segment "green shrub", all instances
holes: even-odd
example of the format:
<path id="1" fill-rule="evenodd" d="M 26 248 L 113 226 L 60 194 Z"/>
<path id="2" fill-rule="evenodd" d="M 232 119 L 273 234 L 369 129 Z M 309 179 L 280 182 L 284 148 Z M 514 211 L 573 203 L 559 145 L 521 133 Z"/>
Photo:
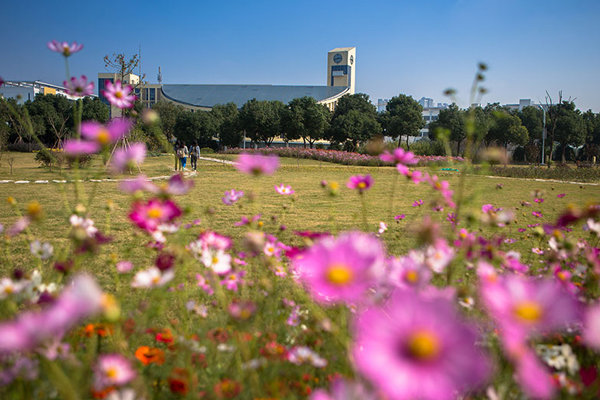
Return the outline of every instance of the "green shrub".
<path id="1" fill-rule="evenodd" d="M 203 154 L 214 154 L 215 152 L 212 148 L 208 147 L 204 147 L 200 149 L 202 155 Z"/>

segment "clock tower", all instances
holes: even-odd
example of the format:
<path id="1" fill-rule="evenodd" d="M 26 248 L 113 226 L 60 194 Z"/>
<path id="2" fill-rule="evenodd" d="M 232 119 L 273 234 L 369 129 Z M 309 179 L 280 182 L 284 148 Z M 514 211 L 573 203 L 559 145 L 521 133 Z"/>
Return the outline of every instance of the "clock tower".
<path id="1" fill-rule="evenodd" d="M 327 86 L 345 86 L 349 87 L 349 94 L 355 94 L 355 73 L 356 51 L 356 47 L 347 47 L 343 48 L 337 48 L 328 52 L 327 79 Z"/>

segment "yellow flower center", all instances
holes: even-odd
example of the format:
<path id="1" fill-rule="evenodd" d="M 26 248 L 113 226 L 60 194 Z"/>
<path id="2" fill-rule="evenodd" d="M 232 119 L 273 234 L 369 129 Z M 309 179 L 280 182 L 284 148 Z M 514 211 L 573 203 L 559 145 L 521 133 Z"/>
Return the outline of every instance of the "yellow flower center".
<path id="1" fill-rule="evenodd" d="M 106 370 L 106 376 L 109 378 L 116 378 L 118 372 L 116 367 L 111 367 Z"/>
<path id="2" fill-rule="evenodd" d="M 559 271 L 557 275 L 559 279 L 563 281 L 567 280 L 567 276 L 565 272 L 563 271 Z"/>
<path id="3" fill-rule="evenodd" d="M 532 301 L 524 301 L 517 304 L 514 308 L 514 312 L 517 317 L 526 322 L 531 322 L 531 323 L 539 321 L 542 317 L 543 312 L 542 308 L 538 302 Z"/>
<path id="4" fill-rule="evenodd" d="M 148 218 L 155 219 L 157 219 L 161 217 L 163 213 L 161 209 L 157 207 L 153 207 L 148 210 L 147 213 Z"/>
<path id="5" fill-rule="evenodd" d="M 114 94 L 116 98 L 120 99 L 124 96 L 123 95 L 121 91 L 116 91 L 115 94 Z"/>
<path id="6" fill-rule="evenodd" d="M 365 189 L 367 185 L 366 184 L 365 182 L 360 182 L 359 184 L 358 182 L 358 186 L 357 184 L 358 189 Z"/>
<path id="7" fill-rule="evenodd" d="M 415 283 L 418 281 L 419 277 L 417 271 L 411 270 L 412 271 L 408 271 L 405 276 L 406 281 L 407 281 L 414 284 Z"/>
<path id="8" fill-rule="evenodd" d="M 158 284 L 160 281 L 161 276 L 160 278 L 160 276 L 156 276 L 152 278 L 152 283 L 154 284 Z"/>
<path id="9" fill-rule="evenodd" d="M 100 128 L 100 129 L 97 136 L 97 141 L 102 145 L 106 145 L 110 143 L 110 133 L 104 128 Z"/>
<path id="10" fill-rule="evenodd" d="M 339 187 L 339 183 L 335 182 L 331 182 L 330 185 L 331 189 L 333 190 L 337 190 Z"/>
<path id="11" fill-rule="evenodd" d="M 353 280 L 353 273 L 351 269 L 347 266 L 343 264 L 334 264 L 329 267 L 327 274 L 327 278 L 329 282 L 335 285 L 340 286 L 347 284 Z"/>
<path id="12" fill-rule="evenodd" d="M 441 187 L 442 187 L 440 182 L 436 182 L 435 185 L 436 189 L 441 189 Z"/>
<path id="13" fill-rule="evenodd" d="M 237 276 L 234 274 L 233 274 L 229 276 L 229 280 L 232 280 L 233 281 L 237 279 Z"/>
<path id="14" fill-rule="evenodd" d="M 407 344 L 408 353 L 417 360 L 427 361 L 436 357 L 440 352 L 440 342 L 437 336 L 430 331 L 420 330 L 410 335 Z"/>
<path id="15" fill-rule="evenodd" d="M 219 262 L 219 258 L 215 256 L 212 258 L 212 264 L 217 264 Z"/>
<path id="16" fill-rule="evenodd" d="M 63 45 L 63 52 L 64 56 L 70 56 L 71 53 L 70 50 L 69 46 L 65 45 L 64 47 Z"/>
<path id="17" fill-rule="evenodd" d="M 14 288 L 11 286 L 7 286 L 4 288 L 4 292 L 7 294 L 9 294 L 13 293 Z"/>

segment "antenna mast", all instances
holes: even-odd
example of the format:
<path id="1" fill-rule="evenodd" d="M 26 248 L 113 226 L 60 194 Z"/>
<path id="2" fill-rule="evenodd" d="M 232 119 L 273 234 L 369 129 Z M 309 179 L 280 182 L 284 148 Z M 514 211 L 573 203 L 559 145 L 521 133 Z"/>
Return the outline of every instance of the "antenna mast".
<path id="1" fill-rule="evenodd" d="M 161 68 L 159 65 L 158 69 L 158 73 L 157 80 L 160 85 L 162 83 L 162 79 Z"/>

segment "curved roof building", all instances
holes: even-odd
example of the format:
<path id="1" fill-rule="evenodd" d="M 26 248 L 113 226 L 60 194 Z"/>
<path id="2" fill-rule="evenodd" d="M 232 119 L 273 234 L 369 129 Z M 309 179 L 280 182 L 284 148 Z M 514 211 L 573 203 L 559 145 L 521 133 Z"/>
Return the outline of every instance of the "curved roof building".
<path id="1" fill-rule="evenodd" d="M 255 85 L 251 84 L 143 84 L 136 86 L 135 93 L 145 106 L 149 108 L 158 101 L 165 100 L 181 105 L 190 110 L 210 111 L 217 104 L 235 103 L 239 109 L 251 99 L 264 100 L 277 100 L 287 104 L 293 99 L 308 96 L 312 97 L 319 103 L 326 105 L 330 110 L 334 109 L 338 101 L 343 95 L 355 93 L 355 65 L 356 49 L 352 47 L 334 49 L 328 52 L 327 71 L 327 86 L 319 86 Z M 101 100 L 108 104 L 108 100 L 103 96 L 101 90 L 105 88 L 106 81 L 114 82 L 117 78 L 117 74 L 100 73 L 98 77 L 98 88 Z M 123 77 L 123 82 L 133 84 L 139 82 L 139 77 L 133 74 Z"/>

